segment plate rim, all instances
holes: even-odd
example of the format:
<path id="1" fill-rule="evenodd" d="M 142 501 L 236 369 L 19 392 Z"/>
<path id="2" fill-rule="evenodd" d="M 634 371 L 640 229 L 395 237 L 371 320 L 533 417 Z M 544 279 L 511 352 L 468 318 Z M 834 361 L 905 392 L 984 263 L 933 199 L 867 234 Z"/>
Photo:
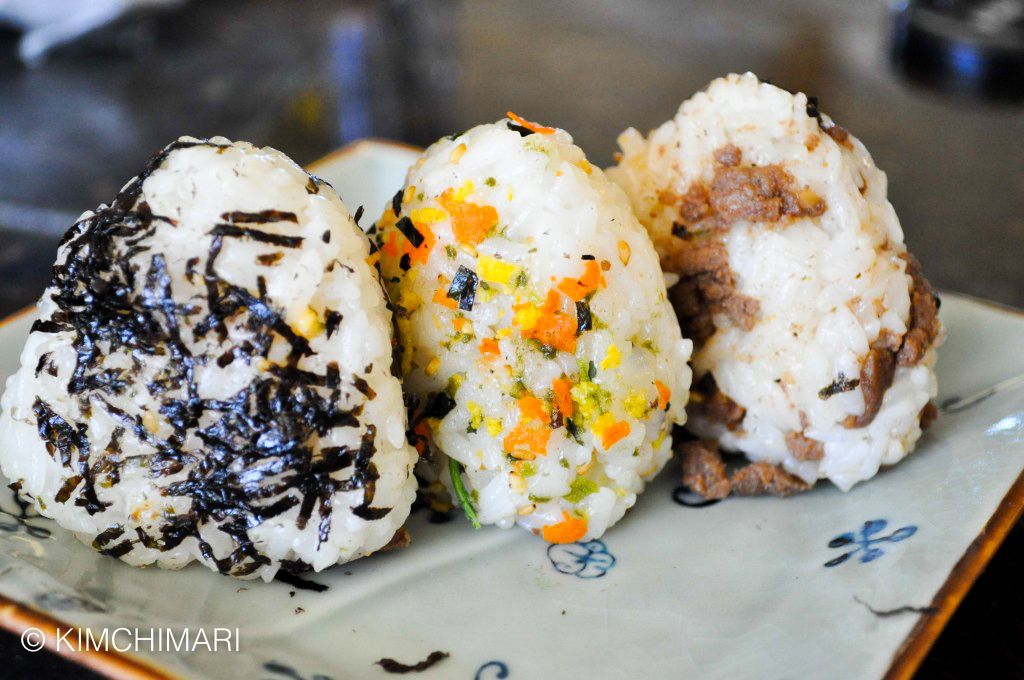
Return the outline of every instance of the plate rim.
<path id="1" fill-rule="evenodd" d="M 882 680 L 910 680 L 975 582 L 1024 512 L 1024 469 L 1001 500 L 981 531 L 966 549 L 936 593 L 931 603 L 935 613 L 921 616 L 892 657 Z M 0 627 L 16 635 L 24 633 L 29 627 L 44 630 L 47 650 L 56 653 L 73 662 L 109 676 L 134 680 L 178 680 L 180 676 L 127 652 L 95 650 L 54 649 L 50 639 L 55 639 L 58 623 L 78 627 L 0 594 Z M 368 148 L 385 147 L 420 152 L 422 147 L 382 138 L 366 138 L 351 142 L 306 165 L 304 169 L 315 174 L 317 169 Z M 943 295 L 949 295 L 998 312 L 1024 318 L 1024 310 L 1002 303 L 955 291 L 939 291 Z M 0 320 L 0 330 L 34 312 L 37 305 L 31 304 Z"/>

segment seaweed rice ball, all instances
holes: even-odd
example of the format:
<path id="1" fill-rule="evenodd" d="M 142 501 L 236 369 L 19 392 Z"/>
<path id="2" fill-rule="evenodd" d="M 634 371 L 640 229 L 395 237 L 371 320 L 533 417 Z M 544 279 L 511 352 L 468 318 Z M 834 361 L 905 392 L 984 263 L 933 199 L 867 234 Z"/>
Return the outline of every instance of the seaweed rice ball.
<path id="1" fill-rule="evenodd" d="M 726 480 L 714 445 L 689 445 L 684 467 L 689 484 L 706 495 L 797 491 L 824 477 L 845 491 L 909 454 L 935 411 L 930 400 L 936 396 L 935 349 L 943 338 L 936 297 L 904 243 L 900 222 L 886 197 L 887 182 L 861 142 L 819 111 L 815 99 L 785 91 L 747 74 L 724 77 L 682 104 L 677 115 L 644 138 L 632 128 L 620 136 L 621 160 L 608 174 L 625 189 L 641 222 L 648 228 L 666 270 L 682 277 L 670 292 L 686 336 L 694 340 L 694 384 L 688 428 L 705 439 L 717 439 L 725 449 L 743 452 L 754 463 Z"/>
<path id="2" fill-rule="evenodd" d="M 683 422 L 691 374 L 687 363 L 692 345 L 681 337 L 652 244 L 619 189 L 590 164 L 566 132 L 533 124 L 510 114 L 510 118 L 438 141 L 423 154 L 377 225 L 382 272 L 395 308 L 405 385 L 420 401 L 413 418 L 415 438 L 422 449 L 428 441 L 447 456 L 451 485 L 464 508 L 481 523 L 508 527 L 517 524 L 555 543 L 597 538 L 633 505 L 642 489 L 671 456 L 671 426 Z"/>
<path id="3" fill-rule="evenodd" d="M 369 243 L 331 187 L 307 174 L 278 151 L 220 138 L 205 140 L 183 137 L 163 150 L 109 205 L 87 213 L 66 233 L 58 251 L 53 280 L 43 296 L 17 372 L 7 383 L 0 423 L 0 467 L 18 493 L 96 550 L 132 564 L 179 568 L 195 559 L 224 574 L 269 579 L 278 571 L 317 570 L 364 555 L 388 545 L 406 518 L 415 493 L 415 452 L 407 443 L 400 383 L 392 374 L 391 319 L 376 272 L 368 263 Z"/>

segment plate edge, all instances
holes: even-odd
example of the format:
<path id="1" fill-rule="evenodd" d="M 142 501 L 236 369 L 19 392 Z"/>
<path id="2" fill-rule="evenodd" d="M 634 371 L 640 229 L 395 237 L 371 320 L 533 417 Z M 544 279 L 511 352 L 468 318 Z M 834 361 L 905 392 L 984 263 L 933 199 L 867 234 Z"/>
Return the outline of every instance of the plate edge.
<path id="1" fill-rule="evenodd" d="M 45 637 L 45 647 L 48 652 L 60 655 L 73 663 L 114 678 L 130 680 L 181 680 L 181 676 L 175 675 L 125 652 L 102 650 L 75 651 L 70 645 L 59 649 L 55 643 L 61 626 L 80 628 L 0 595 L 0 627 L 16 635 L 22 634 L 33 628 L 42 631 Z"/>
<path id="2" fill-rule="evenodd" d="M 936 611 L 934 615 L 921 617 L 894 655 L 889 667 L 882 680 L 910 680 L 980 574 L 1002 544 L 1007 535 L 1024 513 L 1024 470 L 1018 476 L 981 531 L 954 566 L 949 575 L 932 600 L 931 605 Z"/>

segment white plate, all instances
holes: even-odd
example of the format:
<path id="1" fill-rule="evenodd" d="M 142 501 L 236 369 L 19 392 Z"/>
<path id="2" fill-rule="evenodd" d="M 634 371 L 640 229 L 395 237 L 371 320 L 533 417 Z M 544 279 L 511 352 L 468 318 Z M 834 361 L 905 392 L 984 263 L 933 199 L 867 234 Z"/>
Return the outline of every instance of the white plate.
<path id="1" fill-rule="evenodd" d="M 236 677 L 297 680 L 389 677 L 376 662 L 385 657 L 412 664 L 438 650 L 450 653 L 424 677 L 477 679 L 626 678 L 908 677 L 1019 513 L 1024 492 L 1024 393 L 1023 316 L 948 293 L 941 312 L 950 335 L 939 359 L 940 404 L 960 399 L 929 431 L 911 458 L 845 495 L 827 484 L 792 499 L 738 499 L 690 508 L 674 500 L 680 470 L 672 464 L 602 541 L 553 547 L 520 530 L 472 529 L 460 518 L 446 525 L 431 525 L 422 511 L 410 520 L 412 547 L 332 569 L 311 579 L 330 587 L 326 592 L 303 591 L 284 584 L 242 583 L 194 566 L 179 572 L 135 569 L 96 554 L 50 522 L 18 507 L 8 492 L 0 496 L 0 623 L 15 631 L 37 626 L 55 643 L 55 631 L 72 625 L 88 627 L 96 636 L 119 627 L 148 629 L 238 629 L 241 651 L 148 652 L 75 654 L 75 659 L 110 673 L 135 676 Z M 336 186 L 350 207 L 364 206 L 370 223 L 400 185 L 416 152 L 394 145 L 365 141 L 320 161 L 312 170 Z M 28 313 L 0 326 L 0 376 L 12 373 L 32 319 Z"/>

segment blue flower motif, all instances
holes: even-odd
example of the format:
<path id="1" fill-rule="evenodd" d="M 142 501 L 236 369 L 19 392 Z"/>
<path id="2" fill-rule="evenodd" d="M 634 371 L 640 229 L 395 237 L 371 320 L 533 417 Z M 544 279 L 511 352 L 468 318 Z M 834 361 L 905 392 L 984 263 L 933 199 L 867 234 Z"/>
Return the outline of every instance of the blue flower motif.
<path id="1" fill-rule="evenodd" d="M 831 548 L 839 548 L 855 544 L 853 549 L 825 563 L 824 567 L 834 567 L 846 561 L 858 553 L 861 553 L 859 559 L 861 563 L 871 562 L 884 554 L 884 550 L 874 544 L 885 542 L 899 542 L 911 537 L 917 532 L 917 526 L 909 525 L 896 530 L 887 536 L 875 536 L 887 527 L 888 523 L 885 519 L 867 520 L 858 533 L 845 533 L 835 537 L 827 545 Z"/>
<path id="2" fill-rule="evenodd" d="M 616 563 L 616 559 L 609 551 L 603 541 L 595 539 L 590 541 L 565 544 L 553 544 L 548 547 L 547 554 L 554 568 L 561 573 L 574 575 L 580 578 L 596 578 L 604 576 Z"/>
<path id="3" fill-rule="evenodd" d="M 490 674 L 485 675 L 485 671 L 494 670 L 494 674 L 493 677 L 500 680 L 509 677 L 509 670 L 507 665 L 500 661 L 491 661 L 481 666 L 478 670 L 475 676 L 474 675 L 475 680 L 485 680 Z"/>
<path id="4" fill-rule="evenodd" d="M 42 539 L 51 537 L 51 530 L 31 524 L 27 521 L 42 517 L 32 509 L 32 504 L 22 499 L 16 494 L 11 498 L 18 508 L 16 514 L 0 506 L 0 515 L 6 515 L 15 521 L 0 521 L 0 531 L 11 533 L 16 533 L 22 530 L 32 538 Z"/>

